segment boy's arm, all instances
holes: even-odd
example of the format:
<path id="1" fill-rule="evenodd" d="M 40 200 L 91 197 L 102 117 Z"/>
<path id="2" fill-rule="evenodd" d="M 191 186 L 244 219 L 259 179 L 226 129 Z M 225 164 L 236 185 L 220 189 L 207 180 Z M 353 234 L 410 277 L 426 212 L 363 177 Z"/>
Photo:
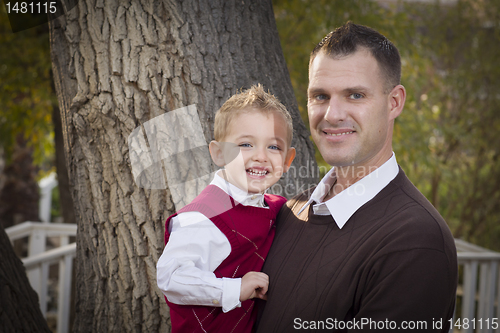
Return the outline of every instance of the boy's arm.
<path id="1" fill-rule="evenodd" d="M 170 302 L 182 305 L 191 305 L 214 306 L 222 307 L 225 313 L 241 305 L 240 301 L 241 279 L 217 278 L 213 272 L 230 253 L 231 247 L 226 237 L 212 222 L 199 212 L 189 212 L 180 214 L 171 220 L 171 230 L 169 240 L 157 264 L 157 280 L 158 286 Z"/>

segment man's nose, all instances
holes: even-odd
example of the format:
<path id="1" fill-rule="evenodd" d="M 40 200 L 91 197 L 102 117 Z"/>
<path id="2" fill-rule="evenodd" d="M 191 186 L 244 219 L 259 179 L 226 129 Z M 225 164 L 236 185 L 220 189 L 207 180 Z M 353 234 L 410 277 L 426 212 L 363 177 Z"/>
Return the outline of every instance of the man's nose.
<path id="1" fill-rule="evenodd" d="M 345 120 L 347 116 L 346 108 L 347 106 L 336 98 L 331 98 L 330 100 L 324 117 L 327 122 L 331 124 L 336 124 L 341 122 Z"/>

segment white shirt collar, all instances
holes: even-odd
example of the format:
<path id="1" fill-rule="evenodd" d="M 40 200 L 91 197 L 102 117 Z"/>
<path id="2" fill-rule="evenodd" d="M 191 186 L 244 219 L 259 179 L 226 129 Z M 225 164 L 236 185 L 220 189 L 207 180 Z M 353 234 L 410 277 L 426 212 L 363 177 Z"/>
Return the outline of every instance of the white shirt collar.
<path id="1" fill-rule="evenodd" d="M 222 170 L 218 170 L 215 174 L 213 179 L 210 185 L 214 185 L 222 189 L 225 193 L 229 195 L 235 200 L 243 205 L 248 206 L 263 207 L 267 207 L 264 201 L 264 194 L 260 193 L 256 194 L 249 193 L 239 188 L 222 178 L 221 174 Z"/>
<path id="2" fill-rule="evenodd" d="M 399 169 L 394 153 L 390 159 L 381 166 L 349 187 L 325 202 L 322 200 L 336 180 L 335 168 L 332 168 L 323 178 L 313 192 L 308 202 L 302 208 L 299 212 L 301 212 L 312 203 L 315 202 L 313 206 L 313 213 L 317 215 L 332 215 L 339 228 L 342 228 L 345 224 L 356 211 L 379 193 L 384 188 L 397 176 Z"/>

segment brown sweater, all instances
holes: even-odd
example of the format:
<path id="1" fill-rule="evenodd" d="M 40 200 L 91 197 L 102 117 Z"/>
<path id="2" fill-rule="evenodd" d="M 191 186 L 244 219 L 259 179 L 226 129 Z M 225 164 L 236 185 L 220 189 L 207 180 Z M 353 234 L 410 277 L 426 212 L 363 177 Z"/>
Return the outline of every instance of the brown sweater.
<path id="1" fill-rule="evenodd" d="M 313 189 L 300 194 L 283 206 L 278 216 L 276 236 L 263 269 L 270 277 L 268 301 L 261 303 L 257 329 L 258 333 L 283 332 L 292 332 L 298 329 L 323 329 L 327 331 L 370 331 L 388 332 L 409 331 L 411 327 L 420 332 L 447 332 L 454 308 L 457 282 L 457 257 L 453 238 L 445 222 L 436 210 L 414 186 L 400 168 L 398 175 L 375 197 L 360 208 L 340 230 L 331 216 L 320 216 L 312 214 L 312 207 L 308 207 L 297 217 L 298 212 L 307 201 Z"/>

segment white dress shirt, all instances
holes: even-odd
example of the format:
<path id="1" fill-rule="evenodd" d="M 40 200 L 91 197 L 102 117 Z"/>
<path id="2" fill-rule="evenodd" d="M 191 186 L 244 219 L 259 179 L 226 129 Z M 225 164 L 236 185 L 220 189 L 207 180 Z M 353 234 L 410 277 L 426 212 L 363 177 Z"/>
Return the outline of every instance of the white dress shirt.
<path id="1" fill-rule="evenodd" d="M 229 255 L 231 251 L 231 246 L 226 236 L 206 216 L 199 212 L 184 212 L 171 219 L 168 227 L 170 234 L 169 240 L 157 264 L 157 285 L 169 301 L 175 304 L 186 305 L 217 306 L 222 308 L 224 313 L 242 305 L 239 300 L 241 287 L 241 278 L 217 278 L 213 272 Z M 217 186 L 232 197 L 236 201 L 246 206 L 265 207 L 264 194 L 250 194 L 229 183 L 222 178 L 219 170 L 210 184 Z"/>
<path id="2" fill-rule="evenodd" d="M 346 189 L 337 194 L 325 202 L 322 201 L 336 181 L 336 169 L 332 168 L 323 178 L 313 192 L 309 200 L 302 208 L 299 213 L 303 211 L 309 204 L 314 203 L 313 208 L 313 213 L 317 215 L 331 215 L 334 219 L 340 229 L 341 229 L 353 214 L 361 207 L 373 198 L 397 176 L 399 169 L 394 152 L 390 159 L 381 166 L 370 173 Z"/>

